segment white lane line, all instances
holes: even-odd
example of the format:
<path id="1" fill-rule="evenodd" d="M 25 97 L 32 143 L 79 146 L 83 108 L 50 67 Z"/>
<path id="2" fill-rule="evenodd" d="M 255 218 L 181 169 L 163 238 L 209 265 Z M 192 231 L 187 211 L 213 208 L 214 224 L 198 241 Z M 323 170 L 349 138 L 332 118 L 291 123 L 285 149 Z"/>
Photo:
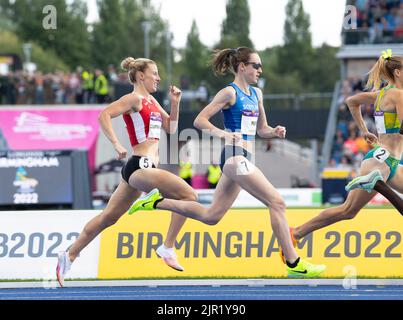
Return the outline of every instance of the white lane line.
<path id="1" fill-rule="evenodd" d="M 40 300 L 70 300 L 75 299 L 81 300 L 100 299 L 119 300 L 123 298 L 136 298 L 143 299 L 147 298 L 154 299 L 158 297 L 165 299 L 168 297 L 165 295 L 147 295 L 135 296 L 131 295 L 111 296 L 103 296 L 95 295 L 93 296 L 78 297 L 76 296 L 54 297 L 47 297 Z M 335 297 L 334 295 L 329 295 L 325 296 L 321 295 L 319 296 L 323 298 L 320 300 L 331 300 L 335 298 L 339 298 L 358 297 L 358 296 L 364 300 L 371 300 L 367 298 L 384 298 L 397 297 L 401 298 L 395 300 L 403 300 L 403 297 L 400 295 L 373 295 L 369 296 L 361 295 L 347 295 L 339 297 Z M 213 298 L 217 297 L 217 300 L 226 300 L 224 299 L 231 296 L 227 294 L 224 298 L 222 295 L 173 295 L 168 298 L 173 299 L 176 297 L 185 297 L 184 301 L 185 300 L 191 300 L 191 298 L 202 298 L 199 300 L 204 300 Z M 290 296 L 285 294 L 279 294 L 275 295 L 269 295 L 264 298 L 266 299 L 257 299 L 260 300 L 269 300 L 276 297 L 286 297 L 290 298 Z M 255 295 L 233 295 L 242 299 L 249 298 L 254 299 L 259 298 Z M 304 298 L 300 300 L 311 300 L 305 298 L 310 297 L 317 299 L 317 295 L 302 295 L 295 295 Z M 22 300 L 26 299 L 33 300 L 39 300 L 38 297 L 34 297 L 30 296 L 26 297 L 23 296 L 18 298 L 18 300 Z M 174 302 L 176 303 L 181 301 L 180 300 L 176 301 L 169 301 L 166 303 Z"/>
<path id="2" fill-rule="evenodd" d="M 156 286 L 160 287 L 169 286 L 262 286 L 269 285 L 280 286 L 285 285 L 310 286 L 334 285 L 341 286 L 343 283 L 343 279 L 197 279 L 175 280 L 166 280 L 163 279 L 159 280 L 103 280 L 81 281 L 66 281 L 65 283 L 66 287 L 103 287 L 107 286 L 112 287 L 125 287 L 130 286 L 134 287 L 139 286 Z M 376 285 L 380 286 L 397 285 L 403 285 L 403 279 L 357 279 L 357 285 Z M 36 281 L 32 282 L 0 282 L 0 288 L 43 288 L 45 282 L 41 281 Z M 53 281 L 46 281 L 46 286 L 57 285 L 57 282 Z"/>
<path id="3" fill-rule="evenodd" d="M 127 293 L 149 293 L 160 292 L 170 294 L 180 291 L 189 292 L 204 292 L 225 293 L 227 292 L 232 293 L 234 289 L 213 288 L 209 289 L 185 288 L 187 289 L 161 289 L 151 288 L 147 290 L 142 289 L 124 290 L 112 290 L 109 288 L 105 288 L 105 290 L 78 290 L 72 291 L 59 288 L 57 289 L 42 289 L 45 291 L 39 291 L 33 290 L 29 292 L 23 289 L 19 289 L 15 291 L 10 291 L 13 289 L 4 290 L 0 291 L 0 296 L 5 295 L 19 295 L 23 293 L 28 294 L 42 295 L 53 294 L 57 295 L 70 294 L 95 294 L 112 293 L 116 294 Z M 268 288 L 256 289 L 243 289 L 242 292 L 249 293 L 274 293 L 278 292 L 297 293 L 313 293 L 317 294 L 328 293 L 341 293 L 352 292 L 359 293 L 386 292 L 403 293 L 403 289 L 387 289 L 385 288 L 381 290 L 371 289 L 372 290 L 364 289 L 342 289 L 344 288 L 336 289 L 299 289 L 295 288 L 285 289 L 278 289 L 267 287 Z M 17 291 L 24 290 L 21 292 Z"/>

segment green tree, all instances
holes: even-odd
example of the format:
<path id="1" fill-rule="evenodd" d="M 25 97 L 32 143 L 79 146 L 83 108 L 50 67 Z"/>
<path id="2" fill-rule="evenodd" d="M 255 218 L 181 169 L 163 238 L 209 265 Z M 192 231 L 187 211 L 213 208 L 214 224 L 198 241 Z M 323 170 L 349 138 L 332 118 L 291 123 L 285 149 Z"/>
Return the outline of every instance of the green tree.
<path id="1" fill-rule="evenodd" d="M 335 57 L 339 49 L 338 47 L 334 47 L 324 44 L 322 46 L 314 49 L 313 58 L 311 62 L 310 78 L 310 82 L 316 93 L 317 92 L 331 92 L 334 90 L 334 86 L 337 80 L 340 79 L 340 61 Z"/>
<path id="2" fill-rule="evenodd" d="M 247 0 L 228 0 L 226 6 L 226 16 L 222 23 L 221 34 L 220 41 L 213 47 L 217 49 L 234 48 L 245 46 L 252 48 L 254 48 L 253 44 L 249 37 L 250 12 Z M 224 76 L 215 76 L 210 69 L 206 77 L 213 94 L 214 94 L 232 80 L 232 73 Z M 207 61 L 211 60 L 213 51 L 210 51 L 208 55 Z"/>
<path id="3" fill-rule="evenodd" d="M 209 71 L 208 66 L 208 50 L 206 46 L 200 41 L 198 28 L 196 22 L 193 20 L 190 32 L 187 37 L 187 42 L 186 47 L 184 51 L 184 58 L 185 72 L 189 75 L 191 80 L 194 85 L 196 85 L 201 81 L 206 79 Z"/>
<path id="4" fill-rule="evenodd" d="M 94 30 L 93 31 L 92 54 L 94 59 L 93 64 L 97 67 L 105 69 L 110 64 L 118 64 L 120 59 L 124 58 L 122 50 L 128 40 L 124 41 L 124 37 L 127 35 L 124 26 L 124 10 L 122 6 L 122 1 L 118 0 L 97 0 L 97 3 L 99 15 L 99 20 L 93 26 Z"/>
<path id="5" fill-rule="evenodd" d="M 15 23 L 17 35 L 22 41 L 36 43 L 43 48 L 53 50 L 60 58 L 60 59 L 73 68 L 80 63 L 88 63 L 90 51 L 89 34 L 87 30 L 87 25 L 85 21 L 86 13 L 86 4 L 81 0 L 69 1 L 70 5 L 67 5 L 66 0 L 16 0 L 12 2 L 5 0 L 1 0 L 0 4 L 2 12 Z M 56 16 L 57 20 L 56 29 L 45 29 L 43 24 L 44 18 L 48 15 L 43 13 L 43 9 L 49 5 L 55 6 L 56 12 Z"/>
<path id="6" fill-rule="evenodd" d="M 226 17 L 222 23 L 221 38 L 218 48 L 235 48 L 241 46 L 245 46 L 253 48 L 253 44 L 249 37 L 250 12 L 247 0 L 228 0 L 226 7 Z"/>
<path id="7" fill-rule="evenodd" d="M 123 32 L 124 39 L 121 40 L 125 42 L 121 55 L 127 55 L 120 58 L 124 58 L 127 56 L 131 56 L 135 58 L 144 56 L 144 37 L 143 30 L 141 26 L 142 21 L 144 21 L 144 14 L 143 10 L 137 0 L 123 0 L 123 21 L 124 25 Z"/>
<path id="8" fill-rule="evenodd" d="M 312 39 L 310 29 L 310 22 L 309 15 L 304 10 L 302 0 L 289 0 L 286 6 L 286 18 L 284 26 L 284 45 L 279 52 L 279 57 L 278 66 L 282 73 L 296 72 L 296 69 L 303 83 L 309 82 L 310 71 L 308 71 L 312 61 L 313 56 Z"/>
<path id="9" fill-rule="evenodd" d="M 297 71 L 285 73 L 281 72 L 281 70 L 278 70 L 279 56 L 283 46 L 276 46 L 259 52 L 260 57 L 263 65 L 263 72 L 261 77 L 265 79 L 265 84 L 264 93 L 301 93 L 301 82 Z"/>
<path id="10" fill-rule="evenodd" d="M 150 58 L 157 62 L 161 76 L 165 81 L 166 41 L 166 37 L 167 23 L 161 19 L 159 13 L 152 7 L 147 2 L 135 0 L 98 0 L 99 20 L 94 24 L 93 39 L 92 44 L 94 61 L 94 65 L 104 69 L 110 64 L 119 66 L 122 59 L 126 57 L 131 56 L 135 58 L 144 57 L 144 33 L 142 24 L 145 20 L 151 22 L 151 28 L 149 36 L 150 44 Z"/>
<path id="11" fill-rule="evenodd" d="M 52 72 L 56 70 L 67 71 L 69 70 L 68 66 L 61 61 L 55 53 L 51 50 L 47 50 L 34 43 L 32 46 L 32 53 L 31 60 L 37 64 L 38 70 L 45 72 Z M 22 41 L 13 33 L 9 31 L 0 31 L 0 54 L 15 54 L 19 56 L 23 61 L 24 54 L 22 50 Z"/>
<path id="12" fill-rule="evenodd" d="M 16 30 L 16 26 L 14 22 L 9 18 L 4 10 L 4 8 L 2 8 L 1 0 L 0 1 L 0 30 L 6 31 L 5 30 L 11 31 L 15 31 Z"/>
<path id="13" fill-rule="evenodd" d="M 65 43 L 63 50 L 71 53 L 65 59 L 66 63 L 73 67 L 80 65 L 87 67 L 91 64 L 91 49 L 90 34 L 88 30 L 88 24 L 86 23 L 86 19 L 88 12 L 87 4 L 82 0 L 74 0 L 67 9 L 68 17 L 68 22 L 65 34 L 66 34 Z"/>

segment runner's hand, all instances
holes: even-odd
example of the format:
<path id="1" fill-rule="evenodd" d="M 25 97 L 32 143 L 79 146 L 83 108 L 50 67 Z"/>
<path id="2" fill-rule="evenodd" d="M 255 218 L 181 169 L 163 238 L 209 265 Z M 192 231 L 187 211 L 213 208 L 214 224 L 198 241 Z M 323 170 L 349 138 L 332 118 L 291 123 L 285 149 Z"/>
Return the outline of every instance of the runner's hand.
<path id="1" fill-rule="evenodd" d="M 274 135 L 277 137 L 284 139 L 286 134 L 286 128 L 282 126 L 276 126 L 273 131 Z"/>
<path id="2" fill-rule="evenodd" d="M 229 132 L 231 133 L 227 133 L 225 137 L 225 140 L 231 144 L 236 143 L 242 141 L 242 134 L 238 132 Z"/>
<path id="3" fill-rule="evenodd" d="M 127 154 L 127 150 L 119 143 L 118 143 L 114 144 L 115 151 L 118 153 L 118 160 L 120 160 L 126 158 Z"/>
<path id="4" fill-rule="evenodd" d="M 366 142 L 372 147 L 374 147 L 374 145 L 378 143 L 378 139 L 377 136 L 369 132 L 367 132 L 363 134 L 363 136 Z"/>
<path id="5" fill-rule="evenodd" d="M 182 92 L 180 89 L 175 86 L 171 85 L 170 87 L 169 85 L 169 93 L 172 105 L 173 104 L 179 104 L 180 100 L 181 100 Z"/>

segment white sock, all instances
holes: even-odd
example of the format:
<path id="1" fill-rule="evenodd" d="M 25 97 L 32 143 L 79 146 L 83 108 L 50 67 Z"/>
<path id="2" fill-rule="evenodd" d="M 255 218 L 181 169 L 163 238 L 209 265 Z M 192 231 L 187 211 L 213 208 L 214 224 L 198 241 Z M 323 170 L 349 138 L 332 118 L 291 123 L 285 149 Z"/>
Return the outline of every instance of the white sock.
<path id="1" fill-rule="evenodd" d="M 68 264 L 70 267 L 73 262 L 70 258 L 69 251 L 66 251 Z"/>
<path id="2" fill-rule="evenodd" d="M 162 245 L 164 249 L 170 251 L 174 251 L 174 249 L 173 248 L 169 248 L 164 245 L 166 244 L 164 244 Z"/>

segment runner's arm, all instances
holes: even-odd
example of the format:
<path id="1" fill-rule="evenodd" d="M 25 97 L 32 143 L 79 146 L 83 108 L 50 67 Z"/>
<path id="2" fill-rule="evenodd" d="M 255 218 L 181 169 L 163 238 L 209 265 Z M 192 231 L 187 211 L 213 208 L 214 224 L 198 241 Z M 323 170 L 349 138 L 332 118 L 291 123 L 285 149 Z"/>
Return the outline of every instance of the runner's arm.
<path id="1" fill-rule="evenodd" d="M 228 133 L 224 130 L 218 128 L 211 123 L 209 119 L 226 106 L 231 104 L 231 102 L 235 101 L 235 94 L 234 90 L 230 87 L 226 87 L 218 92 L 214 98 L 198 115 L 194 121 L 194 126 L 200 130 L 207 131 L 212 135 L 216 136 L 220 138 L 224 138 L 228 136 Z"/>
<path id="2" fill-rule="evenodd" d="M 399 120 L 401 124 L 400 133 L 401 134 L 403 135 L 403 91 L 401 90 L 396 90 L 394 96 L 391 98 L 393 99 L 396 106 L 396 110 L 398 117 Z"/>
<path id="3" fill-rule="evenodd" d="M 104 109 L 101 112 L 98 118 L 101 127 L 104 133 L 109 140 L 114 146 L 119 143 L 118 139 L 113 129 L 112 123 L 111 119 L 121 115 L 127 113 L 132 110 L 137 112 L 139 109 L 140 99 L 137 95 L 129 94 L 122 97 L 118 100 L 110 104 Z"/>
<path id="4" fill-rule="evenodd" d="M 346 103 L 351 113 L 354 120 L 358 126 L 359 129 L 363 134 L 368 132 L 368 129 L 363 119 L 361 112 L 360 105 L 365 104 L 374 104 L 376 100 L 377 94 L 377 92 L 364 92 L 357 94 L 346 99 L 345 103 Z"/>
<path id="5" fill-rule="evenodd" d="M 179 113 L 179 108 L 181 97 L 181 90 L 174 86 L 170 86 L 169 92 L 171 99 L 171 110 L 169 114 L 164 110 L 155 98 L 152 98 L 159 109 L 162 117 L 162 128 L 169 134 L 175 133 L 178 127 Z"/>
<path id="6" fill-rule="evenodd" d="M 285 136 L 285 128 L 281 126 L 277 126 L 276 128 L 269 126 L 267 120 L 265 110 L 263 103 L 263 96 L 262 92 L 260 88 L 255 88 L 256 91 L 258 96 L 259 111 L 259 115 L 257 125 L 257 134 L 262 138 L 269 138 L 280 137 L 284 138 Z"/>

